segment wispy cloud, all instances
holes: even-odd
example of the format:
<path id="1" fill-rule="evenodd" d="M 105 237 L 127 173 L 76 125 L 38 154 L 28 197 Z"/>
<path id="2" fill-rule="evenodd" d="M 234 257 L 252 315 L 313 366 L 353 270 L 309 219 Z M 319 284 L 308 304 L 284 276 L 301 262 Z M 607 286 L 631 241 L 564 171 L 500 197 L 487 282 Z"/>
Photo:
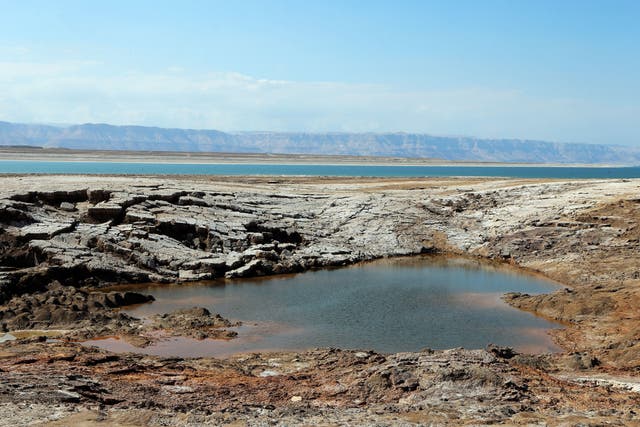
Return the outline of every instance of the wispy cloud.
<path id="1" fill-rule="evenodd" d="M 337 131 L 399 131 L 474 135 L 490 137 L 517 137 L 594 142 L 607 142 L 592 137 L 593 120 L 629 120 L 640 113 L 637 108 L 621 108 L 616 111 L 576 99 L 542 98 L 511 89 L 467 88 L 445 91 L 403 90 L 383 85 L 330 82 L 304 82 L 263 79 L 232 72 L 193 74 L 177 66 L 154 73 L 134 72 L 106 73 L 100 63 L 89 61 L 71 61 L 52 63 L 0 61 L 0 120 L 27 122 L 50 122 L 71 123 L 100 122 L 230 130 Z"/>
<path id="2" fill-rule="evenodd" d="M 27 56 L 31 51 L 31 49 L 23 45 L 8 44 L 4 44 L 0 43 L 0 56 L 4 58 L 23 58 Z"/>

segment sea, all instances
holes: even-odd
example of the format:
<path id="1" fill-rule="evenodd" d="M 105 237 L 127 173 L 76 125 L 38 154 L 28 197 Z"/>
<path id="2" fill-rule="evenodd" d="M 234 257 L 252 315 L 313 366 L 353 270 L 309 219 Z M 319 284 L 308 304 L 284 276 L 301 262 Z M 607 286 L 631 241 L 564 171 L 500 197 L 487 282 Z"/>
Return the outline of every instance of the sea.
<path id="1" fill-rule="evenodd" d="M 640 178 L 640 166 L 628 167 L 537 166 L 463 166 L 459 165 L 445 166 L 382 165 L 312 164 L 264 164 L 230 163 L 216 164 L 116 162 L 44 161 L 0 160 L 0 174 L 63 174 L 170 175 L 233 175 L 237 176 L 250 175 L 314 176 L 353 177 L 441 177 L 458 176 L 569 179 L 621 179 Z"/>

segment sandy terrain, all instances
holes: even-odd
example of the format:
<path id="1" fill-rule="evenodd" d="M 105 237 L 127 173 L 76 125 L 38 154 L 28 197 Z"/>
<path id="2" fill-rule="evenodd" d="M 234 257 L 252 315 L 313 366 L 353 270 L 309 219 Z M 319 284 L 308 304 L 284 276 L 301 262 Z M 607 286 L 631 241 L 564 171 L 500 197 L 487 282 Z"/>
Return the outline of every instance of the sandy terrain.
<path id="1" fill-rule="evenodd" d="M 371 165 L 394 166 L 536 166 L 546 167 L 557 166 L 565 167 L 565 164 L 511 163 L 478 162 L 464 161 L 449 161 L 440 159 L 422 158 L 359 156 L 342 156 L 298 154 L 240 153 L 141 151 L 74 150 L 57 148 L 48 148 L 0 146 L 0 160 L 62 161 L 71 162 L 89 162 L 93 161 L 106 162 L 163 163 L 206 164 L 305 164 L 328 165 Z M 596 165 L 576 164 L 571 166 L 611 167 L 611 165 Z"/>

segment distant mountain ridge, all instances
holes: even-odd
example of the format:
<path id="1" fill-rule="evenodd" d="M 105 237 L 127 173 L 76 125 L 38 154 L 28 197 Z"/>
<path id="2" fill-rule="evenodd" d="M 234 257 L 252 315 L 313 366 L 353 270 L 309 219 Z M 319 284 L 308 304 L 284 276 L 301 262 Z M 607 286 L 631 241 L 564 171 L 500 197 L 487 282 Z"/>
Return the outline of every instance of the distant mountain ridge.
<path id="1" fill-rule="evenodd" d="M 634 147 L 594 144 L 563 143 L 529 140 L 507 139 L 485 139 L 469 137 L 448 137 L 406 133 L 347 133 L 251 132 L 229 133 L 213 130 L 178 129 L 137 126 L 117 126 L 105 124 L 86 124 L 64 127 L 0 122 L 0 146 L 13 146 L 24 145 L 75 149 L 106 150 L 221 152 L 293 154 L 357 155 L 416 158 L 434 158 L 456 161 L 575 163 L 640 164 L 640 149 Z"/>

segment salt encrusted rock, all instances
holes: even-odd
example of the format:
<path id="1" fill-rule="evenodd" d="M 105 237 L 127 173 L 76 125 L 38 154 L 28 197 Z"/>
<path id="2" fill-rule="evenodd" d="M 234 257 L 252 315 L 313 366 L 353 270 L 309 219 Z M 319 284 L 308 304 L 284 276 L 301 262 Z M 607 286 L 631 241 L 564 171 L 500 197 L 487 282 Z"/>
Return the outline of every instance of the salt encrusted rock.
<path id="1" fill-rule="evenodd" d="M 181 205 L 206 206 L 205 207 L 210 205 L 204 200 L 202 198 L 190 196 L 181 196 L 178 200 L 178 204 Z"/>
<path id="2" fill-rule="evenodd" d="M 202 178 L 24 176 L 0 178 L 0 304 L 18 294 L 40 292 L 53 280 L 77 287 L 135 282 L 193 280 L 293 272 L 333 265 L 342 265 L 380 257 L 442 251 L 499 259 L 540 271 L 572 287 L 572 294 L 557 292 L 548 295 L 506 299 L 512 304 L 579 327 L 593 328 L 586 334 L 554 332 L 596 359 L 624 367 L 639 359 L 640 349 L 635 339 L 620 332 L 637 330 L 640 325 L 624 311 L 633 300 L 639 279 L 637 254 L 640 249 L 638 180 L 538 181 L 475 179 L 383 179 L 241 178 Z M 576 341 L 581 336 L 603 337 L 605 351 Z M 76 211 L 66 211 L 64 203 L 75 204 Z"/>
<path id="3" fill-rule="evenodd" d="M 67 202 L 64 202 L 60 203 L 60 209 L 64 211 L 72 212 L 76 210 L 75 204 Z"/>
<path id="4" fill-rule="evenodd" d="M 101 202 L 88 208 L 88 216 L 97 221 L 103 222 L 115 219 L 123 213 L 123 207 L 119 204 L 108 202 Z"/>

